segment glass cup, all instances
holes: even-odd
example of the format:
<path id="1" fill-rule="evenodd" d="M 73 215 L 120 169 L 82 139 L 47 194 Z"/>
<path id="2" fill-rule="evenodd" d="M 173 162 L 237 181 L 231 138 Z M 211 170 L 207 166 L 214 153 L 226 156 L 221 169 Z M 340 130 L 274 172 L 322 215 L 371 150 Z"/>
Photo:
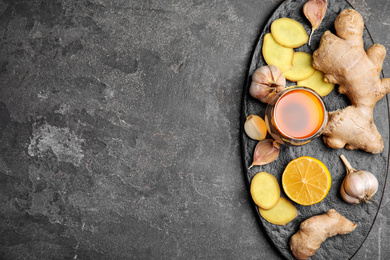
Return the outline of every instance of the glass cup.
<path id="1" fill-rule="evenodd" d="M 293 86 L 285 89 L 274 96 L 267 105 L 265 113 L 265 121 L 267 125 L 268 131 L 273 138 L 281 144 L 297 146 L 308 143 L 317 137 L 321 135 L 323 130 L 327 123 L 328 119 L 328 115 L 326 106 L 321 96 L 316 92 L 310 88 L 299 86 Z"/>

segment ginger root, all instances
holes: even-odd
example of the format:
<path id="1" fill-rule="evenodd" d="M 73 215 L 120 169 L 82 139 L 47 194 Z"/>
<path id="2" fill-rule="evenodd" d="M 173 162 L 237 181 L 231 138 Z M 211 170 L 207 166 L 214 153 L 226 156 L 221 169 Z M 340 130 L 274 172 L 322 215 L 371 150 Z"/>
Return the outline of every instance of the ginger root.
<path id="1" fill-rule="evenodd" d="M 335 210 L 331 209 L 325 214 L 314 216 L 304 221 L 300 225 L 300 230 L 291 237 L 290 242 L 290 248 L 293 254 L 298 260 L 307 259 L 314 255 L 317 250 L 324 241 L 328 238 L 339 234 L 342 235 L 349 233 L 355 229 L 357 225 L 344 217 Z"/>
<path id="2" fill-rule="evenodd" d="M 364 50 L 363 35 L 364 22 L 360 14 L 356 11 L 352 9 L 346 9 L 339 14 L 334 23 L 337 36 L 328 31 L 324 33 L 321 39 L 319 47 L 313 54 L 313 67 L 324 72 L 325 81 L 334 84 L 339 84 L 338 90 L 340 94 L 344 94 L 351 100 L 351 105 L 343 109 L 329 113 L 329 120 L 327 125 L 323 132 L 325 144 L 332 148 L 345 148 L 350 150 L 359 149 L 375 154 L 383 151 L 383 140 L 376 127 L 373 121 L 373 111 L 376 104 L 383 96 L 390 92 L 390 79 L 386 78 L 380 80 L 380 74 L 386 53 L 384 46 L 377 44 L 372 45 L 367 51 Z"/>

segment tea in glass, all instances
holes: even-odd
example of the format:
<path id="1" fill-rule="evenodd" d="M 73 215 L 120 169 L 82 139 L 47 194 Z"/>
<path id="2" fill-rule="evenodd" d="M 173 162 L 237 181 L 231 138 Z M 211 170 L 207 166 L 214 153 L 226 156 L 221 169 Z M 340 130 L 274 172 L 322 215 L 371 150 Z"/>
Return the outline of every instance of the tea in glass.
<path id="1" fill-rule="evenodd" d="M 271 100 L 266 109 L 265 119 L 269 132 L 274 139 L 282 144 L 293 145 L 301 145 L 309 142 L 320 135 L 327 122 L 327 110 L 325 104 L 320 95 L 313 90 L 305 87 L 296 86 L 287 88 L 278 94 Z"/>

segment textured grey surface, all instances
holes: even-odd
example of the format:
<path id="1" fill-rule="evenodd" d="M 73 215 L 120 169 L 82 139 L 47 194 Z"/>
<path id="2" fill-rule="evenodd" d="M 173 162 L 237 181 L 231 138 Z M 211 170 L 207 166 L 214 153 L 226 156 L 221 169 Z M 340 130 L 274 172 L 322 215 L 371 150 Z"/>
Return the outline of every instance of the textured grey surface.
<path id="1" fill-rule="evenodd" d="M 242 93 L 252 56 L 260 34 L 271 15 L 283 1 L 225 0 L 193 1 L 21 0 L 0 0 L 0 259 L 281 259 L 265 234 L 251 203 L 242 166 L 239 139 Z M 353 259 L 386 259 L 390 252 L 387 242 L 390 238 L 389 221 L 389 188 L 387 188 L 377 220 L 365 243 Z M 351 2 L 362 14 L 375 41 L 390 49 L 388 1 L 356 1 Z M 388 56 L 384 65 L 384 75 L 390 75 Z"/>

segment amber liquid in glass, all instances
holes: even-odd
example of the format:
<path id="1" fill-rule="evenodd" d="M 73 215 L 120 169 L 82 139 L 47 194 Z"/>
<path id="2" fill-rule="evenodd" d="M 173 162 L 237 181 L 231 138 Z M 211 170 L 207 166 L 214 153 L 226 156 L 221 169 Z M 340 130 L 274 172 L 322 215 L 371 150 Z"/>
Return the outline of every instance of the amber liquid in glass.
<path id="1" fill-rule="evenodd" d="M 320 129 L 324 121 L 325 111 L 321 101 L 313 94 L 307 91 L 296 89 L 287 93 L 280 98 L 275 105 L 273 118 L 275 123 L 275 126 L 281 134 L 287 137 L 297 139 L 303 139 L 311 137 Z"/>

